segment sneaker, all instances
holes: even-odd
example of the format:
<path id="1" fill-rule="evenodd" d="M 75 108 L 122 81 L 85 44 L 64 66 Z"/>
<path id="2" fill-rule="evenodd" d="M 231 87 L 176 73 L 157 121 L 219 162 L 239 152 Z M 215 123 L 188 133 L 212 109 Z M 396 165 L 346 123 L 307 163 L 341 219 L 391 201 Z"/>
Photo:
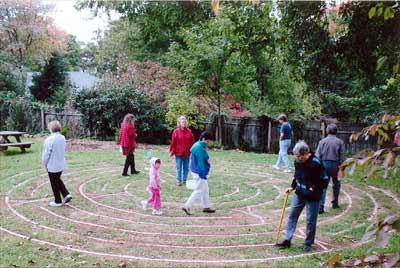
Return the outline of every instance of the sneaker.
<path id="1" fill-rule="evenodd" d="M 160 210 L 153 210 L 152 215 L 162 216 L 160 215 L 162 215 L 162 211 Z"/>
<path id="2" fill-rule="evenodd" d="M 192 215 L 189 208 L 183 207 L 182 209 L 188 216 Z"/>
<path id="3" fill-rule="evenodd" d="M 325 213 L 324 209 L 320 209 L 318 213 L 319 214 L 324 214 Z"/>
<path id="4" fill-rule="evenodd" d="M 291 170 L 289 169 L 285 169 L 284 172 L 287 173 L 291 173 Z"/>
<path id="5" fill-rule="evenodd" d="M 217 211 L 215 209 L 205 208 L 203 210 L 204 213 L 214 213 Z"/>
<path id="6" fill-rule="evenodd" d="M 139 171 L 135 170 L 131 172 L 131 175 L 139 174 L 141 172 Z"/>
<path id="7" fill-rule="evenodd" d="M 64 204 L 60 203 L 57 203 L 53 201 L 52 200 L 49 204 L 49 206 L 54 207 L 60 207 Z"/>
<path id="8" fill-rule="evenodd" d="M 144 211 L 148 210 L 147 209 L 147 200 L 143 200 L 142 202 L 141 200 L 141 204 Z"/>
<path id="9" fill-rule="evenodd" d="M 177 182 L 176 185 L 178 186 L 182 186 L 183 184 L 181 182 Z"/>
<path id="10" fill-rule="evenodd" d="M 272 167 L 277 170 L 280 170 L 279 166 L 273 165 Z"/>
<path id="11" fill-rule="evenodd" d="M 304 245 L 303 250 L 303 251 L 308 252 L 310 252 L 312 248 L 311 247 L 310 245 Z"/>
<path id="12" fill-rule="evenodd" d="M 280 243 L 275 244 L 275 246 L 281 249 L 283 249 L 290 248 L 291 246 L 291 241 L 289 240 L 285 240 Z"/>
<path id="13" fill-rule="evenodd" d="M 69 194 L 66 196 L 65 196 L 62 202 L 63 204 L 67 204 L 68 203 L 72 200 L 72 196 Z"/>

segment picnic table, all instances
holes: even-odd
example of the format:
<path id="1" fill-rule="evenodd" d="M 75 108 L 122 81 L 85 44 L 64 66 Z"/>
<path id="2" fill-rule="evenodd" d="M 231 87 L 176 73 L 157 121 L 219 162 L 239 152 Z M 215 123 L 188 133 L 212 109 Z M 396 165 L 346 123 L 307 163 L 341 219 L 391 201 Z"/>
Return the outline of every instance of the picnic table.
<path id="1" fill-rule="evenodd" d="M 32 142 L 22 142 L 21 139 L 21 135 L 22 137 L 25 133 L 26 132 L 12 131 L 0 131 L 0 135 L 2 142 L 0 142 L 0 150 L 7 150 L 9 146 L 10 147 L 19 147 L 23 153 L 24 151 L 25 153 L 25 148 L 30 148 L 30 146 L 34 143 Z M 15 137 L 15 138 L 17 142 L 11 142 L 9 139 L 9 137 Z"/>

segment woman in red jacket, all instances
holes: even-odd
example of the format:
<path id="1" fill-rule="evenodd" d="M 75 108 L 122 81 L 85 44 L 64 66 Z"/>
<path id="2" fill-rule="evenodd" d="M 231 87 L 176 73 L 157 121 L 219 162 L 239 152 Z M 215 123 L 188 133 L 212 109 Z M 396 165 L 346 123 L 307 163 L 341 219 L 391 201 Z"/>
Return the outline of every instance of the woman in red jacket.
<path id="1" fill-rule="evenodd" d="M 134 153 L 136 146 L 136 139 L 137 135 L 135 130 L 134 119 L 133 114 L 126 114 L 121 125 L 120 134 L 119 141 L 120 139 L 120 145 L 122 149 L 122 152 L 126 157 L 125 163 L 123 171 L 122 176 L 129 176 L 127 172 L 130 165 L 131 169 L 131 174 L 135 174 L 139 173 L 135 168 Z"/>
<path id="2" fill-rule="evenodd" d="M 188 175 L 189 165 L 190 149 L 194 142 L 194 137 L 192 132 L 187 126 L 187 121 L 185 116 L 179 116 L 177 124 L 177 128 L 173 131 L 171 144 L 169 149 L 169 153 L 171 157 L 175 154 L 176 164 L 176 175 L 177 185 L 181 186 L 186 183 Z"/>

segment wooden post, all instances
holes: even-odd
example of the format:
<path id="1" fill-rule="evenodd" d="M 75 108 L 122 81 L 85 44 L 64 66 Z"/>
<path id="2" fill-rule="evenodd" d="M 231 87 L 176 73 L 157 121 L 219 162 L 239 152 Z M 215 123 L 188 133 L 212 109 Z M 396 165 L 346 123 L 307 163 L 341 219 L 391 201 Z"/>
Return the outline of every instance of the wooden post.
<path id="1" fill-rule="evenodd" d="M 268 120 L 268 132 L 267 149 L 269 154 L 271 151 L 271 144 L 272 140 L 271 142 L 272 125 L 270 117 Z"/>
<path id="2" fill-rule="evenodd" d="M 40 108 L 41 114 L 41 127 L 43 133 L 45 130 L 45 117 L 44 108 L 42 107 Z"/>
<path id="3" fill-rule="evenodd" d="M 326 134 L 325 121 L 322 121 L 321 124 L 322 135 L 321 139 L 325 138 Z"/>

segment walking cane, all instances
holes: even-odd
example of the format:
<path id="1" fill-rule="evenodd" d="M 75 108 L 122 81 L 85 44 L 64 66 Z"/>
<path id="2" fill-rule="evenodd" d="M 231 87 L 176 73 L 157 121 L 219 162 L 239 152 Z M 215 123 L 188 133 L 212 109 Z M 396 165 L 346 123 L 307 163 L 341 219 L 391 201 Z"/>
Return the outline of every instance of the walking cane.
<path id="1" fill-rule="evenodd" d="M 283 220 L 283 218 L 284 216 L 287 203 L 289 194 L 290 194 L 290 190 L 289 192 L 286 192 L 285 200 L 284 201 L 281 215 L 278 227 L 276 240 L 276 244 L 278 244 L 280 236 L 281 228 Z"/>

